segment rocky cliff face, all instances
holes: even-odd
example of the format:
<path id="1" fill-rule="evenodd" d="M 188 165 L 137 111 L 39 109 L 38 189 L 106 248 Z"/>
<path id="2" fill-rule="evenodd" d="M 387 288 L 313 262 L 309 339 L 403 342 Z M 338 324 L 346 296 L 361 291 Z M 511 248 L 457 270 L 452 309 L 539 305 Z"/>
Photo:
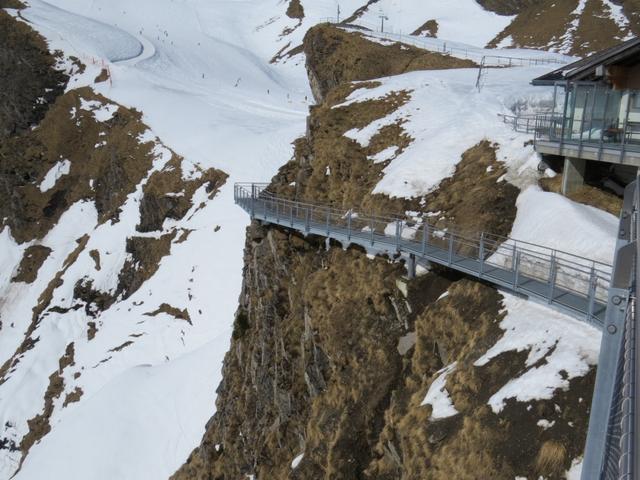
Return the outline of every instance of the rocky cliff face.
<path id="1" fill-rule="evenodd" d="M 510 399 L 499 413 L 488 406 L 488 400 L 510 380 L 528 369 L 528 351 L 508 351 L 483 364 L 479 359 L 504 335 L 499 323 L 507 314 L 503 296 L 492 287 L 437 267 L 414 280 L 406 280 L 402 264 L 385 257 L 370 258 L 363 251 L 254 222 L 247 232 L 244 279 L 231 347 L 226 357 L 214 415 L 199 446 L 172 479 L 234 479 L 253 474 L 258 479 L 391 479 L 562 478 L 582 449 L 594 371 L 573 381 L 566 390 L 559 390 L 549 399 L 520 402 Z M 398 124 L 378 133 L 366 148 L 343 136 L 349 129 L 361 127 L 392 112 L 409 99 L 412 92 L 400 92 L 379 100 L 342 105 L 353 89 L 370 87 L 371 83 L 345 84 L 361 77 L 361 60 L 353 60 L 353 67 L 328 61 L 341 47 L 341 40 L 333 36 L 334 48 L 314 50 L 314 36 L 334 35 L 326 31 L 309 33 L 306 47 L 311 82 L 317 81 L 319 71 L 327 81 L 317 82 L 323 102 L 310 112 L 307 135 L 296 142 L 296 157 L 281 169 L 269 188 L 283 196 L 376 212 L 420 211 L 427 204 L 442 228 L 454 222 L 464 231 L 486 230 L 508 235 L 515 217 L 518 189 L 502 180 L 506 169 L 496 158 L 496 146 L 485 140 L 466 152 L 453 175 L 426 197 L 406 200 L 371 194 L 384 166 L 371 163 L 369 156 L 391 145 L 401 148 L 413 141 Z M 439 390 L 439 381 L 450 395 L 455 414 L 443 417 L 424 401 L 426 391 Z M 371 49 L 391 49 L 380 59 L 396 58 L 394 49 L 377 45 Z M 387 65 L 373 71 L 394 72 Z"/>
<path id="2" fill-rule="evenodd" d="M 90 87 L 65 89 L 69 76 L 85 70 L 85 66 L 75 59 L 63 62 L 60 54 L 49 54 L 45 41 L 26 24 L 0 9 L 0 233 L 23 253 L 14 272 L 9 264 L 8 284 L 0 286 L 0 330 L 7 345 L 0 368 L 0 385 L 5 384 L 20 368 L 26 354 L 52 338 L 42 337 L 41 328 L 51 324 L 51 314 L 73 316 L 76 311 L 84 311 L 77 335 L 91 341 L 100 329 L 99 316 L 117 301 L 130 297 L 158 270 L 161 260 L 170 253 L 173 244 L 184 241 L 190 232 L 177 226 L 164 229 L 164 220 L 179 222 L 192 210 L 196 191 L 205 190 L 199 201 L 211 200 L 228 176 L 214 169 L 185 172 L 181 158 L 163 146 L 142 121 L 140 112 L 117 104 L 98 94 Z M 48 385 L 42 396 L 43 410 L 27 420 L 27 431 L 21 435 L 16 434 L 15 425 L 9 421 L 0 426 L 0 450 L 20 466 L 33 445 L 50 432 L 50 418 L 55 412 L 80 399 L 84 391 L 73 384 L 82 372 L 68 373 L 74 365 L 74 341 L 67 344 L 55 370 L 46 374 Z M 118 245 L 124 245 L 122 261 L 112 273 L 115 289 L 95 285 L 82 259 L 89 257 L 95 273 L 113 261 Z M 59 227 L 66 215 L 67 226 L 80 223 L 79 231 L 86 231 L 69 242 L 47 240 L 48 235 Z M 16 314 L 17 292 L 31 292 L 34 302 L 22 317 Z M 102 227 L 116 226 L 115 234 L 105 236 L 101 246 L 88 247 L 93 236 Z M 188 314 L 166 305 L 151 315 L 163 312 L 188 322 Z M 133 199 L 139 206 L 133 217 L 123 219 L 125 204 Z M 135 342 L 131 339 L 109 351 L 114 354 Z M 49 259 L 59 268 L 42 269 Z M 63 319 L 59 325 L 75 324 L 76 320 Z M 69 293 L 55 300 L 61 288 Z M 95 82 L 106 81 L 106 76 L 100 75 Z M 95 211 L 95 218 L 82 214 Z M 18 7 L 18 3 L 0 5 Z M 79 274 L 69 273 L 78 267 Z"/>
<path id="3" fill-rule="evenodd" d="M 46 43 L 25 24 L 15 21 L 3 8 L 20 6 L 16 1 L 4 4 L 0 1 L 0 37 L 3 41 L 0 47 L 0 63 L 3 67 L 0 76 L 0 139 L 27 129 L 41 120 L 48 107 L 64 90 L 68 78 L 63 73 L 53 68 L 58 60 L 49 53 Z"/>
<path id="4" fill-rule="evenodd" d="M 457 68 L 471 67 L 475 66 L 474 62 L 430 52 L 407 45 L 396 44 L 385 46 L 368 40 L 359 33 L 350 33 L 326 24 L 313 27 L 305 35 L 303 49 L 307 60 L 306 64 L 309 79 L 315 99 L 319 103 L 331 89 L 341 84 L 357 80 L 367 80 L 404 73 L 415 70 Z"/>
<path id="5" fill-rule="evenodd" d="M 485 7 L 501 13 L 511 12 L 517 15 L 511 24 L 492 41 L 489 46 L 502 44 L 507 46 L 549 49 L 563 52 L 578 56 L 584 56 L 615 45 L 621 41 L 635 35 L 640 35 L 640 3 L 636 0 L 613 1 L 603 0 L 589 0 L 582 2 L 576 0 L 559 2 L 551 0 L 537 2 L 520 2 L 518 8 L 510 8 L 510 2 L 486 2 Z"/>
<path id="6" fill-rule="evenodd" d="M 536 0 L 477 0 L 478 3 L 488 10 L 493 11 L 501 15 L 512 15 L 517 14 L 536 3 Z"/>

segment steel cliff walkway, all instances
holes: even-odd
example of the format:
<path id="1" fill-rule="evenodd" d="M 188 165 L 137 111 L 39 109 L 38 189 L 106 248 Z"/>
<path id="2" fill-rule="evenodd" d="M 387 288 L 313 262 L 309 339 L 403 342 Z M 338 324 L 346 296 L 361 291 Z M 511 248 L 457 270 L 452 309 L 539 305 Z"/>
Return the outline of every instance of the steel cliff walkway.
<path id="1" fill-rule="evenodd" d="M 626 187 L 613 266 L 545 247 L 485 233 L 471 235 L 437 228 L 427 223 L 413 224 L 400 218 L 368 216 L 351 210 L 344 212 L 325 206 L 293 201 L 275 196 L 266 190 L 267 184 L 235 184 L 234 201 L 255 219 L 295 230 L 307 234 L 314 234 L 339 241 L 345 246 L 352 244 L 360 245 L 370 252 L 405 256 L 410 277 L 415 273 L 416 262 L 431 262 L 451 268 L 548 304 L 599 327 L 603 332 L 595 386 L 591 409 L 581 480 L 640 480 L 640 401 L 638 387 L 640 383 L 640 338 L 637 327 L 640 317 L 636 302 L 640 290 L 640 179 Z"/>
<path id="2" fill-rule="evenodd" d="M 339 211 L 330 207 L 294 201 L 274 196 L 266 190 L 267 184 L 235 184 L 234 201 L 254 218 L 264 222 L 279 225 L 307 234 L 313 234 L 333 239 L 345 245 L 356 243 L 372 253 L 399 254 L 405 258 L 410 277 L 414 274 L 416 262 L 433 262 L 476 277 L 501 287 L 549 304 L 601 328 L 605 317 L 608 291 L 611 278 L 611 265 L 533 244 L 486 233 L 462 234 L 453 229 L 442 230 L 426 223 L 412 224 L 400 218 L 372 216 L 352 211 Z"/>

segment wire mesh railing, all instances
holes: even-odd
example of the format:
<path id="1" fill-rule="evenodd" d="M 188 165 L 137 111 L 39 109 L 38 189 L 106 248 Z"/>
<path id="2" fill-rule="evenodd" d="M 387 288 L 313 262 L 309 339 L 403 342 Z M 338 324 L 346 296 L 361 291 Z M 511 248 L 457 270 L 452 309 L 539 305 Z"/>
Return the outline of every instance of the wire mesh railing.
<path id="1" fill-rule="evenodd" d="M 464 232 L 454 226 L 442 228 L 422 219 L 417 221 L 396 216 L 384 216 L 365 214 L 354 209 L 342 210 L 326 206 L 277 197 L 266 190 L 267 184 L 235 184 L 235 201 L 256 218 L 302 231 L 345 240 L 378 250 L 395 251 L 436 262 L 485 279 L 520 292 L 540 298 L 584 316 L 587 321 L 600 327 L 611 278 L 611 266 L 605 263 L 528 242 L 483 232 Z"/>
<path id="2" fill-rule="evenodd" d="M 640 339 L 637 334 L 639 315 L 637 304 L 640 275 L 639 264 L 640 252 L 638 243 L 640 228 L 640 190 L 637 180 L 626 188 L 620 223 L 619 235 L 607 309 L 590 418 L 582 475 L 582 480 L 636 480 L 640 474 L 639 465 L 638 439 L 640 403 L 638 397 L 638 351 Z"/>
<path id="3" fill-rule="evenodd" d="M 634 280 L 625 312 L 622 342 L 616 375 L 616 382 L 611 410 L 604 458 L 602 480 L 631 480 L 636 479 L 639 473 L 638 469 L 637 422 L 638 403 L 637 392 L 638 367 L 637 348 L 638 342 L 637 333 L 638 315 L 637 304 L 638 274 L 638 233 L 640 218 L 639 212 L 640 202 L 638 196 L 640 192 L 636 187 L 636 192 L 633 210 L 634 219 L 631 239 L 631 243 L 635 242 L 636 246 L 633 262 Z"/>
<path id="4" fill-rule="evenodd" d="M 533 134 L 536 132 L 536 128 L 539 114 L 522 114 L 516 115 L 498 114 L 504 123 L 511 126 L 514 131 L 521 133 L 526 133 Z"/>

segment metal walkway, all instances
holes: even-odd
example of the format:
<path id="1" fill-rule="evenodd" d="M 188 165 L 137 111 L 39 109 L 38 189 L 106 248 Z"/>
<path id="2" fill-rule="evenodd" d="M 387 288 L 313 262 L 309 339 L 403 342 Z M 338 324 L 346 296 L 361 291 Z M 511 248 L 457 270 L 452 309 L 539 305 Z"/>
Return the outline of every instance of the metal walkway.
<path id="1" fill-rule="evenodd" d="M 353 211 L 339 211 L 330 207 L 299 202 L 273 196 L 266 190 L 267 184 L 235 184 L 234 201 L 256 219 L 296 230 L 305 234 L 313 234 L 333 239 L 345 245 L 356 243 L 372 253 L 400 254 L 406 259 L 410 277 L 415 271 L 416 262 L 433 262 L 476 277 L 512 291 L 549 304 L 601 328 L 604 322 L 612 266 L 582 257 L 525 242 L 485 233 L 465 234 L 452 229 L 441 230 L 427 223 L 414 224 L 400 218 L 372 216 Z"/>
<path id="2" fill-rule="evenodd" d="M 638 396 L 640 336 L 636 333 L 640 314 L 637 307 L 637 299 L 640 292 L 640 179 L 626 188 L 613 266 L 533 244 L 483 233 L 471 235 L 437 228 L 427 223 L 411 223 L 399 218 L 387 218 L 365 215 L 351 210 L 344 212 L 324 206 L 298 202 L 276 197 L 266 190 L 267 184 L 235 184 L 235 202 L 255 219 L 339 241 L 344 245 L 357 244 L 372 253 L 398 254 L 405 257 L 410 277 L 415 271 L 416 262 L 424 261 L 436 263 L 482 279 L 501 287 L 547 303 L 597 326 L 603 330 L 601 347 L 582 471 L 581 480 L 640 480 L 640 400 Z"/>

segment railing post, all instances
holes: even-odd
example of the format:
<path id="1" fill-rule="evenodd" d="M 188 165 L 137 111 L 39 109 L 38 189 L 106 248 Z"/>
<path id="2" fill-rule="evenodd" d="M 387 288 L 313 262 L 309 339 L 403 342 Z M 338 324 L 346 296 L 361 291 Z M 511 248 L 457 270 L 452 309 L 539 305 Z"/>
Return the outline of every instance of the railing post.
<path id="1" fill-rule="evenodd" d="M 294 218 L 293 207 L 294 209 L 292 202 L 290 205 L 290 224 L 293 229 L 294 221 L 293 216 Z"/>
<path id="2" fill-rule="evenodd" d="M 569 94 L 571 90 L 571 86 L 568 82 L 565 87 L 565 91 L 564 108 L 562 115 L 562 120 L 560 136 L 560 154 L 562 155 L 563 151 L 564 141 L 564 137 L 566 126 L 566 122 L 568 102 Z M 550 131 L 551 133 L 551 128 Z"/>
<path id="3" fill-rule="evenodd" d="M 584 130 L 585 116 L 588 105 L 589 96 L 589 92 L 588 89 L 585 95 L 585 102 L 583 107 L 581 120 L 580 125 L 580 135 L 578 145 L 578 158 L 580 158 L 582 154 L 583 131 Z M 574 111 L 574 116 L 575 114 L 575 109 Z"/>
<path id="4" fill-rule="evenodd" d="M 595 268 L 595 264 L 591 270 L 588 289 L 588 300 L 587 321 L 591 321 L 593 316 L 593 312 L 597 287 L 597 280 Z"/>
<path id="5" fill-rule="evenodd" d="M 413 253 L 409 255 L 407 263 L 408 279 L 414 279 L 416 275 L 416 258 L 414 254 Z"/>
<path id="6" fill-rule="evenodd" d="M 516 272 L 515 271 L 515 267 L 516 267 L 515 263 L 516 261 L 517 247 L 516 243 L 517 243 L 514 239 L 514 241 L 512 249 L 512 271 Z"/>
<path id="7" fill-rule="evenodd" d="M 308 206 L 306 209 L 305 207 L 305 232 L 308 233 L 310 229 L 310 211 Z"/>
<path id="8" fill-rule="evenodd" d="M 370 220 L 370 241 L 372 247 L 374 244 L 374 225 L 375 227 L 373 216 L 372 216 Z"/>
<path id="9" fill-rule="evenodd" d="M 347 237 L 350 242 L 351 236 L 351 210 L 349 210 L 348 213 L 348 220 Z"/>
<path id="10" fill-rule="evenodd" d="M 591 136 L 593 128 L 593 119 L 595 112 L 595 108 L 598 96 L 598 86 L 594 84 L 594 88 L 592 104 L 590 114 L 589 129 L 588 127 L 589 133 L 588 141 L 590 142 L 591 140 Z"/>
<path id="11" fill-rule="evenodd" d="M 251 217 L 252 219 L 255 218 L 255 184 L 252 183 L 251 186 L 251 205 L 250 203 Z"/>
<path id="12" fill-rule="evenodd" d="M 276 223 L 280 224 L 279 223 L 280 216 L 279 213 L 279 205 L 280 201 L 277 197 L 275 200 L 276 210 Z"/>
<path id="13" fill-rule="evenodd" d="M 426 248 L 428 241 L 429 230 L 429 226 L 427 222 L 426 223 L 425 221 L 423 230 L 422 249 L 422 255 L 424 256 L 426 253 Z"/>
<path id="14" fill-rule="evenodd" d="M 328 238 L 330 235 L 330 222 L 331 212 L 330 208 L 327 208 L 326 226 L 326 230 L 327 236 Z"/>
<path id="15" fill-rule="evenodd" d="M 627 105 L 625 117 L 623 127 L 621 142 L 620 159 L 620 163 L 623 163 L 626 147 L 626 138 L 629 120 L 631 105 L 631 100 L 634 95 L 631 90 L 627 90 Z"/>
<path id="16" fill-rule="evenodd" d="M 599 150 L 598 159 L 601 158 L 604 141 L 604 134 L 606 127 L 605 121 L 607 120 L 607 112 L 609 104 L 610 98 L 610 91 L 607 87 L 605 90 L 605 103 L 604 105 L 602 123 L 600 131 Z"/>
<path id="17" fill-rule="evenodd" d="M 480 236 L 479 255 L 479 277 L 482 278 L 484 271 L 484 232 L 482 232 Z"/>
<path id="18" fill-rule="evenodd" d="M 519 273 L 520 261 L 521 253 L 519 250 L 516 254 L 515 263 L 514 278 L 514 282 L 513 287 L 514 285 L 514 291 L 517 291 L 519 280 Z"/>
<path id="19" fill-rule="evenodd" d="M 553 300 L 555 287 L 556 275 L 556 271 L 557 267 L 555 250 L 553 250 L 551 258 L 550 270 L 549 281 L 549 288 L 548 303 L 551 304 Z"/>
<path id="20" fill-rule="evenodd" d="M 569 135 L 569 140 L 572 140 L 573 133 L 573 129 L 575 118 L 575 113 L 577 101 L 578 91 L 578 85 L 574 84 L 573 87 L 573 95 L 571 103 L 571 114 L 569 128 L 568 137 Z M 560 154 L 563 154 L 564 143 L 564 137 L 562 140 Z M 566 134 L 566 129 L 565 132 Z"/>
<path id="21" fill-rule="evenodd" d="M 453 259 L 454 240 L 453 233 L 449 232 L 449 242 L 448 261 L 448 266 L 452 265 Z"/>
<path id="22" fill-rule="evenodd" d="M 396 236 L 395 234 L 396 240 L 396 250 L 400 252 L 400 247 L 401 233 L 402 225 L 400 220 L 397 220 L 396 223 Z"/>

